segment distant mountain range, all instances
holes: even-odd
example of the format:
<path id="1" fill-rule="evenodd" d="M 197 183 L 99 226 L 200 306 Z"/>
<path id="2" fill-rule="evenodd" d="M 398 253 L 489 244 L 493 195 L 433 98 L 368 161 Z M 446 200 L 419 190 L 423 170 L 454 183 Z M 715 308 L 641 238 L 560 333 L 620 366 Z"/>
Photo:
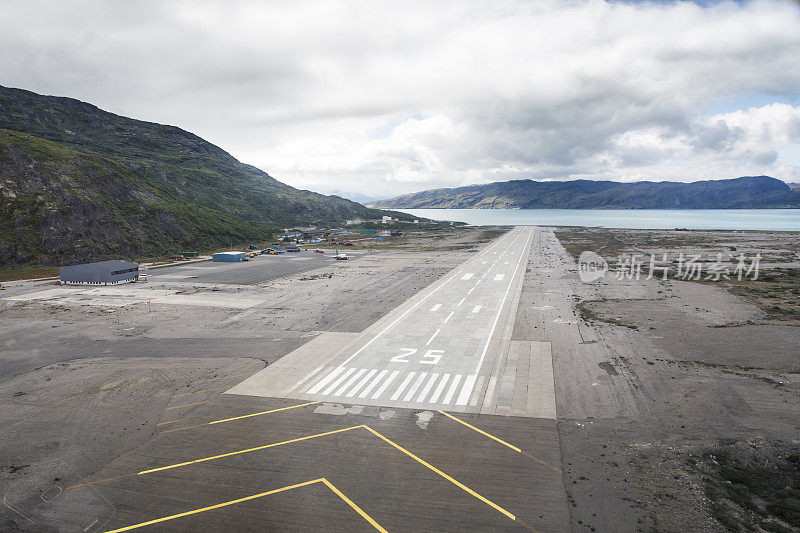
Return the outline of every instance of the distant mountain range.
<path id="1" fill-rule="evenodd" d="M 782 181 L 766 176 L 755 176 L 732 179 L 689 182 L 642 182 L 628 183 L 609 181 L 575 180 L 571 181 L 547 181 L 517 180 L 453 188 L 429 190 L 368 203 L 370 207 L 391 208 L 440 208 L 509 209 L 558 208 L 573 209 L 715 209 L 800 207 L 800 191 L 794 190 Z"/>
<path id="2" fill-rule="evenodd" d="M 215 248 L 248 241 L 265 241 L 276 228 L 297 225 L 342 225 L 346 219 L 374 219 L 386 214 L 346 199 L 299 190 L 282 183 L 257 168 L 242 163 L 218 147 L 180 128 L 121 117 L 75 99 L 40 95 L 29 91 L 0 87 L 0 265 L 33 263 L 54 264 L 96 259 L 163 255 L 189 248 Z M 407 214 L 391 214 L 402 219 L 411 219 Z"/>

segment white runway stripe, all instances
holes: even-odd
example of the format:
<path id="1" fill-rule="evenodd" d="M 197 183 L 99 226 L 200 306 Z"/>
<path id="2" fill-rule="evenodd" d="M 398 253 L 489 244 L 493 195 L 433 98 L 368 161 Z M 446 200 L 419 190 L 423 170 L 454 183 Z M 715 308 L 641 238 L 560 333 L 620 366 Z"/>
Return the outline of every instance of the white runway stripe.
<path id="1" fill-rule="evenodd" d="M 480 305 L 477 305 L 473 308 L 472 313 L 478 313 L 480 311 L 481 307 Z"/>
<path id="2" fill-rule="evenodd" d="M 503 280 L 505 275 L 503 274 L 497 274 L 494 278 L 495 281 L 501 281 Z"/>
<path id="3" fill-rule="evenodd" d="M 475 381 L 477 377 L 476 375 L 468 375 L 465 380 L 463 386 L 456 402 L 456 405 L 466 405 L 469 399 L 475 384 Z"/>
<path id="4" fill-rule="evenodd" d="M 417 402 L 424 402 L 427 396 L 439 375 L 438 373 L 432 373 L 430 378 L 424 387 L 422 391 L 417 399 Z"/>
<path id="5" fill-rule="evenodd" d="M 445 405 L 450 403 L 456 391 L 462 376 L 461 374 L 457 374 L 454 378 L 448 391 L 445 397 L 442 402 Z"/>
<path id="6" fill-rule="evenodd" d="M 393 381 L 399 373 L 399 371 L 394 371 L 378 389 L 371 399 L 378 399 Z"/>
<path id="7" fill-rule="evenodd" d="M 357 392 L 359 390 L 368 382 L 377 371 L 376 369 L 371 369 L 364 378 L 349 391 L 346 395 L 348 397 L 353 397 Z"/>
<path id="8" fill-rule="evenodd" d="M 390 400 L 397 400 L 409 383 L 413 378 L 416 374 L 416 372 L 410 372 L 409 374 L 401 384 L 399 387 L 391 397 Z"/>
<path id="9" fill-rule="evenodd" d="M 336 391 L 335 396 L 339 396 L 343 395 L 346 390 L 362 375 L 366 372 L 366 369 L 360 369 L 338 390 Z"/>
<path id="10" fill-rule="evenodd" d="M 454 312 L 450 312 L 450 314 L 444 319 L 443 323 L 447 323 L 452 316 L 453 316 Z"/>
<path id="11" fill-rule="evenodd" d="M 456 307 L 459 307 L 464 303 L 465 299 L 466 298 L 462 298 L 459 302 Z"/>
<path id="12" fill-rule="evenodd" d="M 473 277 L 474 274 L 472 273 L 466 273 L 460 278 L 463 280 L 468 280 Z"/>
<path id="13" fill-rule="evenodd" d="M 432 312 L 436 312 L 441 306 L 441 304 L 436 304 L 429 310 Z"/>
<path id="14" fill-rule="evenodd" d="M 359 394 L 358 398 L 365 398 L 387 373 L 387 370 L 382 370 L 374 380 Z"/>
<path id="15" fill-rule="evenodd" d="M 439 329 L 437 329 L 426 343 L 426 346 L 430 344 L 438 334 L 441 330 Z"/>
<path id="16" fill-rule="evenodd" d="M 436 403 L 444 389 L 445 386 L 451 375 L 447 373 L 442 376 L 442 378 L 429 400 L 429 403 Z"/>
<path id="17" fill-rule="evenodd" d="M 339 377 L 326 389 L 321 393 L 324 395 L 328 395 L 337 387 L 351 374 L 355 371 L 355 368 L 351 368 L 346 370 L 346 372 Z"/>
<path id="18" fill-rule="evenodd" d="M 345 369 L 342 367 L 336 367 L 333 371 L 329 373 L 313 386 L 307 392 L 311 394 L 316 394 L 332 380 L 341 372 Z"/>
<path id="19" fill-rule="evenodd" d="M 411 388 L 406 395 L 402 401 L 410 401 L 410 400 L 416 392 L 428 374 L 427 372 L 421 372 Z"/>

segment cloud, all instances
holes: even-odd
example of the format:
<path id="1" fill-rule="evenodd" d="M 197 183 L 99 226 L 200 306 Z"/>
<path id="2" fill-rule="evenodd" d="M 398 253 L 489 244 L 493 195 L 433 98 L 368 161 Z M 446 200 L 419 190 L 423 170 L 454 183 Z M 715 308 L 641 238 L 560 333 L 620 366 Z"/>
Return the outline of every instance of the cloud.
<path id="1" fill-rule="evenodd" d="M 593 0 L 561 2 L 325 2 L 136 2 L 29 2 L 6 6 L 0 24 L 0 83 L 52 94 L 73 96 L 137 118 L 175 124 L 196 133 L 291 184 L 302 188 L 386 196 L 428 188 L 515 178 L 692 179 L 768 174 L 786 178 L 800 176 L 800 167 L 779 156 L 800 143 L 800 68 L 800 10 L 793 2 L 723 2 L 704 7 L 688 2 L 616 3 Z M 739 101 L 751 94 L 773 95 L 776 103 L 706 115 L 704 110 L 718 102 Z"/>

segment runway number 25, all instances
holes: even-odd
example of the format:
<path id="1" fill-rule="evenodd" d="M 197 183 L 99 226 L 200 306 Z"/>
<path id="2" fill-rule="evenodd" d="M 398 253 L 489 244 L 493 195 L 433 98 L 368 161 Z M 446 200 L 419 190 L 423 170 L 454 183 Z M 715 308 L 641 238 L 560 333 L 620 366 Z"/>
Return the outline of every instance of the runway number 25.
<path id="1" fill-rule="evenodd" d="M 434 365 L 438 363 L 444 353 L 444 350 L 436 350 L 432 349 L 426 351 L 419 362 L 421 364 L 429 364 Z M 401 353 L 391 358 L 389 362 L 406 363 L 410 362 L 408 357 L 417 353 L 419 349 L 401 348 Z"/>

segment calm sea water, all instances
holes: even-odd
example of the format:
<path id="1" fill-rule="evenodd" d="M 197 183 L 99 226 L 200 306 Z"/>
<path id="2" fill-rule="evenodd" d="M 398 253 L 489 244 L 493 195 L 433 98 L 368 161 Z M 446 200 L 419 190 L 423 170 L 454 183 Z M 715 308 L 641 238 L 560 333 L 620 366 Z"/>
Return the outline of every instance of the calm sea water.
<path id="1" fill-rule="evenodd" d="M 459 221 L 474 225 L 547 225 L 650 229 L 686 228 L 691 229 L 800 231 L 800 209 L 750 209 L 728 210 L 593 210 L 547 209 L 514 210 L 509 209 L 397 209 L 400 211 L 421 217 L 439 220 Z"/>

